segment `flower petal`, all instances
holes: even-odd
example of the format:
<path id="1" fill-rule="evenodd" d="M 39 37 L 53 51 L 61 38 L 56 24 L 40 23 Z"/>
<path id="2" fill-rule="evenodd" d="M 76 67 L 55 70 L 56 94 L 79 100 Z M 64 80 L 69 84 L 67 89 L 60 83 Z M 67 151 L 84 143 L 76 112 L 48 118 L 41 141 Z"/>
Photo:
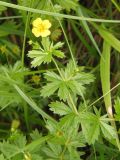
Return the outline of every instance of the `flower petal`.
<path id="1" fill-rule="evenodd" d="M 40 33 L 40 35 L 43 37 L 48 37 L 46 36 L 50 35 L 51 32 L 48 30 L 44 30 L 45 31 Z"/>
<path id="2" fill-rule="evenodd" d="M 49 20 L 43 20 L 43 26 L 47 29 L 49 29 L 51 26 L 51 22 L 50 24 Z"/>
<path id="3" fill-rule="evenodd" d="M 33 27 L 40 27 L 38 26 L 42 23 L 42 19 L 40 18 L 38 18 L 34 20 L 32 24 L 33 24 Z"/>
<path id="4" fill-rule="evenodd" d="M 38 37 L 42 34 L 38 31 L 38 29 L 34 27 L 32 30 L 32 33 L 37 37 Z"/>

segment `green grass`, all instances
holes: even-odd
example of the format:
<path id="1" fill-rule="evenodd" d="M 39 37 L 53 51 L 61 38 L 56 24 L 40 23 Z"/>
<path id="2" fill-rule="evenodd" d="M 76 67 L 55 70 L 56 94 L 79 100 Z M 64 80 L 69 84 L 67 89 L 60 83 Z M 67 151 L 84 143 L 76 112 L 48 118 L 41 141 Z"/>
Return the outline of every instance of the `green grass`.
<path id="1" fill-rule="evenodd" d="M 60 160 L 80 159 L 85 160 L 105 160 L 112 159 L 119 160 L 120 154 L 119 130 L 120 116 L 120 102 L 119 98 L 120 88 L 119 76 L 120 44 L 120 33 L 119 29 L 120 25 L 119 15 L 120 7 L 116 0 L 107 1 L 105 0 L 100 1 L 96 0 L 95 1 L 59 0 L 35 0 L 37 1 L 29 0 L 24 1 L 18 0 L 14 5 L 12 0 L 6 0 L 6 2 L 0 1 L 0 18 L 1 22 L 0 27 L 0 115 L 0 160 L 41 160 L 45 159 Z M 38 37 L 33 33 L 37 27 L 36 33 L 41 35 Z M 49 35 L 42 37 L 46 30 Z M 38 25 L 34 26 L 36 18 Z M 37 18 L 42 18 L 40 22 Z M 48 24 L 48 20 L 51 25 Z"/>
<path id="2" fill-rule="evenodd" d="M 90 18 L 84 17 L 74 16 L 62 14 L 51 12 L 40 10 L 35 9 L 27 7 L 22 6 L 9 3 L 8 3 L 1 1 L 0 0 L 0 5 L 7 7 L 8 7 L 20 10 L 27 11 L 31 12 L 36 13 L 47 15 L 57 17 L 70 19 L 79 20 L 89 21 L 96 22 L 111 23 L 120 23 L 120 20 L 108 20 L 102 19 Z"/>

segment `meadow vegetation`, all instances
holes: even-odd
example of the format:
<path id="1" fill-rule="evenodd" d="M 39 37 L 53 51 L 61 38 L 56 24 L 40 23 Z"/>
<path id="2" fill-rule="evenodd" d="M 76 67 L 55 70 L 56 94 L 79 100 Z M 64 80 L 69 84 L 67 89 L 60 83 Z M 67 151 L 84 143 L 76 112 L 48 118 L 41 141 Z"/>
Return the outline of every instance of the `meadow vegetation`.
<path id="1" fill-rule="evenodd" d="M 120 158 L 120 76 L 120 0 L 0 0 L 0 160 L 119 160 Z"/>

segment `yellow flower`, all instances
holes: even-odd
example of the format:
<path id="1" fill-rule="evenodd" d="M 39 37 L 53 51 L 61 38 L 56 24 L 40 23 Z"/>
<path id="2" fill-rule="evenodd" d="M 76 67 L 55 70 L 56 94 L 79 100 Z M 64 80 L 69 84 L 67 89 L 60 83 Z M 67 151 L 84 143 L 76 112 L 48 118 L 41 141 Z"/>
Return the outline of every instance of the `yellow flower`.
<path id="1" fill-rule="evenodd" d="M 50 35 L 49 27 L 50 29 L 51 25 L 52 24 L 48 21 L 50 20 L 43 20 L 40 18 L 36 18 L 38 19 L 34 20 L 32 24 L 33 24 L 33 26 L 32 33 L 37 37 L 41 37 L 39 36 L 45 37 L 49 35 Z"/>
<path id="2" fill-rule="evenodd" d="M 0 51 L 1 49 L 2 54 L 6 52 L 6 46 L 4 45 L 5 46 L 0 46 Z"/>
<path id="3" fill-rule="evenodd" d="M 38 75 L 34 75 L 33 77 L 32 75 L 32 81 L 37 84 L 39 84 L 40 80 L 40 77 Z"/>

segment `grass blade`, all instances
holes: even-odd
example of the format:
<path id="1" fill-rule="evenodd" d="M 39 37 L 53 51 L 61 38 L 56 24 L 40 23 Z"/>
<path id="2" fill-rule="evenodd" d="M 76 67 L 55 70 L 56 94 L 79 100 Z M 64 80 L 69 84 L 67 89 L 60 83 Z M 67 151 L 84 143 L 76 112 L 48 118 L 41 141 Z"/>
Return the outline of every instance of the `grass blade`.
<path id="1" fill-rule="evenodd" d="M 14 87 L 19 94 L 29 105 L 43 117 L 54 122 L 56 122 L 54 119 L 47 114 L 41 109 L 37 106 L 35 102 L 26 95 L 17 85 L 14 85 Z"/>
<path id="2" fill-rule="evenodd" d="M 98 31 L 102 38 L 110 45 L 119 52 L 120 52 L 120 42 L 113 34 L 106 30 L 101 27 L 99 27 Z"/>
<path id="3" fill-rule="evenodd" d="M 96 43 L 92 34 L 86 21 L 81 21 L 82 24 L 90 39 L 97 51 L 98 51 L 99 55 L 101 55 L 101 52 L 98 47 L 97 43 Z M 83 13 L 81 8 L 79 7 L 77 11 L 77 13 L 79 16 L 83 16 L 84 17 Z"/>
<path id="4" fill-rule="evenodd" d="M 111 1 L 115 6 L 120 13 L 120 7 L 115 0 L 111 0 Z"/>
<path id="5" fill-rule="evenodd" d="M 101 78 L 102 88 L 103 94 L 104 94 L 109 91 L 110 91 L 110 59 L 111 45 L 105 41 L 104 40 L 103 47 L 103 52 L 102 54 L 103 58 L 101 58 L 100 65 L 100 72 Z M 105 96 L 104 97 L 104 98 L 106 110 L 108 114 L 109 118 L 113 119 L 113 121 L 111 121 L 111 124 L 114 128 L 116 132 L 117 135 L 117 131 L 115 122 L 113 118 L 112 106 L 111 97 L 111 92 L 110 92 Z M 120 144 L 118 134 L 116 138 L 116 143 L 120 151 Z"/>
<path id="6" fill-rule="evenodd" d="M 105 41 L 104 40 L 103 48 L 103 52 L 102 54 L 103 58 L 101 58 L 100 65 L 100 72 L 101 80 L 103 95 L 109 91 L 110 89 L 110 56 L 111 46 Z M 110 116 L 111 118 L 112 114 L 112 110 L 111 99 L 111 94 L 110 92 L 105 96 L 104 97 L 104 98 L 106 109 L 108 113 Z M 104 57 L 104 61 L 103 59 Z"/>
<path id="7" fill-rule="evenodd" d="M 1 1 L 0 0 L 0 5 L 8 7 L 13 8 L 20 10 L 31 12 L 36 13 L 47 15 L 51 16 L 64 18 L 71 19 L 81 20 L 88 21 L 97 22 L 112 23 L 120 23 L 120 20 L 108 20 L 102 19 L 92 18 L 84 17 L 74 16 L 62 14 L 51 12 L 40 10 L 27 7 L 22 6 L 9 3 Z"/>

